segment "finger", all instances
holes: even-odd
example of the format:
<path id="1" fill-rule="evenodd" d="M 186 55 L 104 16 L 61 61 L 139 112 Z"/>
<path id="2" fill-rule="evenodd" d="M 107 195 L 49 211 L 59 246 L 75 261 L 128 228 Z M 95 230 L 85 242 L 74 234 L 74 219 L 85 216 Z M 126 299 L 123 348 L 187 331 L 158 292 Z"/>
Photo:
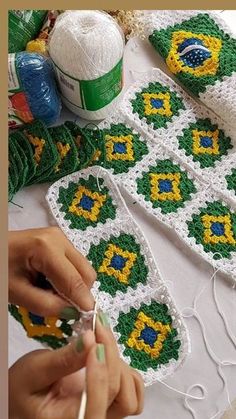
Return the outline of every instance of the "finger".
<path id="1" fill-rule="evenodd" d="M 68 242 L 66 248 L 66 255 L 69 260 L 74 266 L 80 274 L 83 280 L 88 287 L 91 288 L 97 276 L 95 271 L 88 260 L 79 252 L 78 252 L 70 242 Z"/>
<path id="2" fill-rule="evenodd" d="M 138 403 L 135 384 L 133 375 L 131 374 L 131 370 L 128 365 L 121 361 L 121 371 L 120 390 L 112 406 L 114 414 L 114 417 L 125 417 L 130 415 L 134 415 L 138 408 Z"/>
<path id="3" fill-rule="evenodd" d="M 9 294 L 9 300 L 12 304 L 16 304 L 24 307 L 31 312 L 38 315 L 43 316 L 58 316 L 61 311 L 66 307 L 68 307 L 68 302 L 61 297 L 57 294 L 55 294 L 50 291 L 43 290 L 33 285 L 29 282 L 27 278 L 23 277 L 18 279 L 14 283 L 14 287 L 10 285 Z"/>
<path id="4" fill-rule="evenodd" d="M 43 390 L 57 381 L 68 375 L 73 373 L 85 366 L 87 354 L 88 352 L 95 343 L 94 334 L 90 331 L 88 331 L 82 335 L 73 343 L 55 351 L 47 350 L 41 350 L 33 352 L 26 362 L 22 362 L 22 377 L 25 377 L 24 385 L 32 394 Z"/>
<path id="5" fill-rule="evenodd" d="M 50 281 L 59 294 L 77 305 L 83 310 L 87 311 L 93 309 L 94 305 L 94 299 L 89 289 L 83 280 L 80 274 L 69 260 L 64 256 L 56 251 L 52 251 L 50 247 L 46 253 L 44 248 L 43 254 L 34 255 L 31 259 L 32 268 L 43 273 Z"/>
<path id="6" fill-rule="evenodd" d="M 142 413 L 144 406 L 144 384 L 143 380 L 141 376 L 138 372 L 131 368 L 131 374 L 133 375 L 136 393 L 137 401 L 138 402 L 136 412 L 135 410 L 134 415 L 138 415 Z"/>
<path id="7" fill-rule="evenodd" d="M 120 385 L 121 364 L 120 359 L 118 348 L 112 332 L 109 326 L 109 322 L 108 317 L 105 313 L 99 312 L 97 319 L 96 326 L 96 342 L 104 344 L 106 353 L 106 361 L 108 370 L 109 386 L 109 405 L 111 404 L 119 391 Z"/>
<path id="8" fill-rule="evenodd" d="M 87 393 L 87 403 L 86 410 L 85 419 L 106 419 L 106 415 L 108 399 L 108 373 L 106 363 L 106 358 L 104 346 L 105 345 L 99 344 L 92 348 L 88 355 L 86 363 L 87 370 L 86 373 L 86 379 L 87 383 L 86 387 Z"/>

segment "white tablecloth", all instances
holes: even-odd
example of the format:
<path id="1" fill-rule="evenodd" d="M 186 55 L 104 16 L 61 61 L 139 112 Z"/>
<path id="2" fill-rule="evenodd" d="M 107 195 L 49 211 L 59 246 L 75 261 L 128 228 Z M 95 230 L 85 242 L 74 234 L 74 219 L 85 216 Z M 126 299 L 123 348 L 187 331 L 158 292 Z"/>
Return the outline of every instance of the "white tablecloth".
<path id="1" fill-rule="evenodd" d="M 200 316 L 205 325 L 207 338 L 212 349 L 220 360 L 236 362 L 236 354 L 235 347 L 227 336 L 223 322 L 217 311 L 213 298 L 211 277 L 213 272 L 212 267 L 189 249 L 179 240 L 174 232 L 149 217 L 125 195 L 130 211 L 143 230 L 151 246 L 161 272 L 165 280 L 170 282 L 170 290 L 180 310 L 193 305 L 193 299 L 203 286 L 208 286 L 199 300 L 197 308 Z M 216 365 L 209 356 L 206 350 L 199 324 L 193 317 L 186 320 L 190 335 L 192 350 L 182 367 L 177 370 L 173 376 L 168 378 L 165 383 L 185 393 L 191 385 L 199 383 L 205 387 L 207 391 L 205 399 L 201 401 L 190 400 L 189 404 L 196 410 L 196 419 L 210 419 L 219 409 L 224 410 L 228 405 L 226 388 L 218 374 Z M 24 207 L 22 209 L 10 204 L 9 209 L 9 229 L 16 230 L 53 225 L 54 221 L 50 215 L 44 197 L 49 185 L 43 184 L 29 187 L 22 190 L 14 198 L 14 202 Z M 168 389 L 163 384 L 159 383 L 146 389 L 146 395 L 144 411 L 138 418 L 145 419 L 191 419 L 191 413 L 184 406 L 184 397 Z M 134 39 L 127 44 L 125 54 L 125 82 L 127 86 L 139 77 L 138 72 L 143 72 L 153 67 L 159 67 L 169 74 L 152 47 L 146 42 Z M 9 315 L 9 361 L 10 365 L 25 353 L 42 346 L 32 339 L 27 338 L 23 328 Z M 224 275 L 217 274 L 217 295 L 222 309 L 223 309 L 232 333 L 236 334 L 236 292 Z M 236 366 L 224 366 L 223 371 L 225 375 L 229 394 L 231 401 L 236 397 Z M 236 11 L 222 11 L 225 18 L 235 31 Z M 75 116 L 64 110 L 61 122 L 68 118 L 74 120 Z M 200 391 L 195 390 L 195 395 L 200 395 Z"/>

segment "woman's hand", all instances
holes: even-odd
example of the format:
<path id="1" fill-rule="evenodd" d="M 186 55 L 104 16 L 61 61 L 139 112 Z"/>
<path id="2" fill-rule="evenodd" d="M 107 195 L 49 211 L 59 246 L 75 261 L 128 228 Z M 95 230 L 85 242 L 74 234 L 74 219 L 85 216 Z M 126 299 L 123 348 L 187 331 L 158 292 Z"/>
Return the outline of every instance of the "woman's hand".
<path id="1" fill-rule="evenodd" d="M 68 302 L 51 289 L 44 290 L 36 286 L 38 274 L 40 273 L 46 276 L 54 286 L 58 293 L 64 296 L 77 305 L 83 310 L 92 310 L 94 306 L 94 300 L 90 291 L 92 285 L 96 278 L 96 273 L 86 258 L 75 249 L 58 227 L 51 227 L 49 228 L 33 229 L 22 231 L 17 231 L 9 232 L 9 302 L 23 306 L 33 313 L 43 316 L 59 316 L 66 319 L 75 318 L 78 313 L 72 307 L 68 307 Z"/>
<path id="2" fill-rule="evenodd" d="M 142 410 L 143 404 L 143 384 L 140 376 L 119 358 L 117 347 L 105 316 L 100 314 L 96 329 L 96 339 L 100 343 L 96 343 L 94 334 L 89 330 L 74 343 L 55 351 L 43 350 L 31 352 L 20 359 L 11 367 L 9 375 L 9 393 L 10 419 L 77 419 L 80 407 L 81 397 L 84 386 L 84 377 L 82 368 L 86 366 L 86 382 L 87 402 L 85 419 L 121 419 L 129 415 L 139 414 Z"/>

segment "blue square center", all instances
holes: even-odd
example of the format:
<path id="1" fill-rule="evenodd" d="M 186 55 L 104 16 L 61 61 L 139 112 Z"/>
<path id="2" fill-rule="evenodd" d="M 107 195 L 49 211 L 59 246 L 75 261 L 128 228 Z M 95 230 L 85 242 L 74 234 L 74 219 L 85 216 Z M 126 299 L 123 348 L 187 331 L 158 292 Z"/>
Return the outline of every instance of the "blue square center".
<path id="1" fill-rule="evenodd" d="M 158 332 L 153 329 L 152 327 L 146 326 L 145 327 L 142 331 L 139 337 L 139 339 L 145 341 L 143 342 L 151 347 L 153 347 L 156 341 L 158 336 Z"/>
<path id="2" fill-rule="evenodd" d="M 221 236 L 225 234 L 225 228 L 223 223 L 217 222 L 213 222 L 211 225 L 211 229 L 212 233 L 216 236 Z"/>
<path id="3" fill-rule="evenodd" d="M 79 203 L 79 206 L 84 210 L 91 211 L 91 210 L 94 205 L 94 200 L 86 195 L 83 195 Z"/>
<path id="4" fill-rule="evenodd" d="M 151 103 L 152 107 L 156 109 L 160 109 L 163 108 L 164 103 L 162 99 L 151 99 Z"/>
<path id="5" fill-rule="evenodd" d="M 45 318 L 34 314 L 30 312 L 29 313 L 29 317 L 32 323 L 32 324 L 37 325 L 45 325 L 44 319 Z"/>
<path id="6" fill-rule="evenodd" d="M 201 136 L 200 142 L 201 146 L 205 148 L 209 148 L 211 147 L 212 149 L 213 143 L 213 139 L 211 137 L 207 136 L 203 136 L 202 138 Z"/>
<path id="7" fill-rule="evenodd" d="M 113 152 L 116 153 L 123 154 L 127 153 L 126 146 L 126 144 L 121 142 L 116 142 L 115 144 L 114 142 Z"/>
<path id="8" fill-rule="evenodd" d="M 162 180 L 159 180 L 159 189 L 161 193 L 166 192 L 164 193 L 172 192 L 172 181 L 168 180 L 169 179 L 164 180 L 160 179 Z"/>
<path id="9" fill-rule="evenodd" d="M 112 257 L 111 261 L 110 266 L 111 267 L 117 270 L 122 270 L 125 266 L 127 259 L 121 256 L 121 255 L 116 254 Z"/>

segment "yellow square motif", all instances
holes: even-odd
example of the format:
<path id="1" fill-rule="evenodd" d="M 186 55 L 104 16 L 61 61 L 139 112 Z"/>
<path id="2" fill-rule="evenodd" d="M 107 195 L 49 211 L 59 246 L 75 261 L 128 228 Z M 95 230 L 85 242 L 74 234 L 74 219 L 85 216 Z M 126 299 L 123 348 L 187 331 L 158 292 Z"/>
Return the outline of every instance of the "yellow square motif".
<path id="1" fill-rule="evenodd" d="M 24 133 L 30 142 L 34 147 L 34 155 L 33 157 L 37 166 L 39 164 L 41 160 L 42 154 L 45 144 L 45 140 L 43 139 L 41 139 L 30 134 L 26 131 L 24 131 Z"/>
<path id="2" fill-rule="evenodd" d="M 202 216 L 202 221 L 205 228 L 204 235 L 203 239 L 205 243 L 213 243 L 211 244 L 224 243 L 235 244 L 236 240 L 234 239 L 233 234 L 232 228 L 231 219 L 229 215 L 219 216 L 214 216 L 206 214 L 206 215 Z M 216 235 L 212 230 L 212 225 L 215 223 L 219 223 L 223 225 L 224 229 L 224 234 L 220 235 Z"/>
<path id="3" fill-rule="evenodd" d="M 105 138 L 106 156 L 109 161 L 115 160 L 119 160 L 132 161 L 134 160 L 133 146 L 132 141 L 133 143 L 133 139 L 132 135 L 122 136 L 114 136 L 106 135 Z M 126 153 L 120 152 L 122 153 L 116 152 L 114 152 L 115 146 L 116 143 L 120 143 L 125 145 L 126 147 Z"/>
<path id="4" fill-rule="evenodd" d="M 170 102 L 170 95 L 167 91 L 167 93 L 143 93 L 142 96 L 144 100 L 144 113 L 147 115 L 154 115 L 158 114 L 164 116 L 170 117 L 172 114 Z M 151 101 L 152 99 L 157 100 L 162 100 L 163 102 L 163 106 L 159 108 L 157 108 L 153 107 Z"/>
<path id="5" fill-rule="evenodd" d="M 219 135 L 219 130 L 217 129 L 214 131 L 198 131 L 197 129 L 193 129 L 195 130 L 192 130 L 193 144 L 193 153 L 196 154 L 211 154 L 218 155 L 219 153 L 219 145 L 218 141 Z M 201 139 L 204 137 L 208 137 L 213 140 L 212 141 L 212 146 L 206 147 L 202 146 L 201 143 Z"/>
<path id="6" fill-rule="evenodd" d="M 134 325 L 135 329 L 131 333 L 127 341 L 127 345 L 131 348 L 137 349 L 137 350 L 145 352 L 153 358 L 157 358 L 160 354 L 163 344 L 168 334 L 171 330 L 171 327 L 169 325 L 165 325 L 160 322 L 156 322 L 142 312 L 141 311 L 138 315 Z M 140 337 L 143 331 L 147 327 L 151 328 L 157 332 L 157 338 L 153 345 L 151 346 L 147 343 Z"/>
<path id="7" fill-rule="evenodd" d="M 96 222 L 102 206 L 106 200 L 106 195 L 102 195 L 97 192 L 92 192 L 89 190 L 84 186 L 79 186 L 79 187 L 71 204 L 68 211 L 78 216 L 82 216 L 87 219 L 91 221 Z M 81 200 L 83 196 L 86 196 L 90 198 L 94 201 L 93 206 L 90 210 L 83 209 L 83 208 L 79 206 Z"/>
<path id="8" fill-rule="evenodd" d="M 215 75 L 218 69 L 219 63 L 219 55 L 222 45 L 222 41 L 217 38 L 212 36 L 183 31 L 178 31 L 173 33 L 172 38 L 172 46 L 168 56 L 166 62 L 171 71 L 175 74 L 180 72 L 189 73 L 195 76 L 199 77 L 209 75 Z M 204 42 L 204 46 L 211 52 L 211 57 L 207 58 L 203 64 L 195 68 L 192 68 L 180 60 L 178 50 L 179 45 L 183 42 L 189 38 L 195 38 L 200 40 Z"/>
<path id="9" fill-rule="evenodd" d="M 56 336 L 58 338 L 63 338 L 63 334 L 61 330 L 56 325 L 58 318 L 54 317 L 45 317 L 44 319 L 45 325 L 43 325 L 33 324 L 29 316 L 29 314 L 28 310 L 23 307 L 19 307 L 18 310 L 19 313 L 22 317 L 22 323 L 26 330 L 28 338 L 29 337 L 40 337 L 46 335 L 52 336 Z"/>
<path id="10" fill-rule="evenodd" d="M 179 173 L 175 173 L 161 174 L 152 173 L 150 174 L 151 194 L 151 198 L 154 202 L 156 200 L 163 201 L 170 200 L 174 201 L 178 201 L 181 200 L 181 195 L 179 187 L 180 179 L 180 175 Z M 159 187 L 159 181 L 162 180 L 167 180 L 171 181 L 172 185 L 172 191 L 170 192 L 162 192 Z"/>
<path id="11" fill-rule="evenodd" d="M 105 273 L 109 275 L 109 276 L 113 276 L 122 283 L 127 284 L 128 284 L 129 278 L 130 273 L 133 266 L 137 257 L 135 253 L 130 252 L 126 250 L 123 250 L 117 246 L 112 244 L 109 244 L 107 249 L 105 252 L 105 257 L 101 266 L 99 267 L 98 272 Z M 126 259 L 124 267 L 120 270 L 115 268 L 111 266 L 112 258 L 116 255 L 120 256 L 125 259 Z"/>

